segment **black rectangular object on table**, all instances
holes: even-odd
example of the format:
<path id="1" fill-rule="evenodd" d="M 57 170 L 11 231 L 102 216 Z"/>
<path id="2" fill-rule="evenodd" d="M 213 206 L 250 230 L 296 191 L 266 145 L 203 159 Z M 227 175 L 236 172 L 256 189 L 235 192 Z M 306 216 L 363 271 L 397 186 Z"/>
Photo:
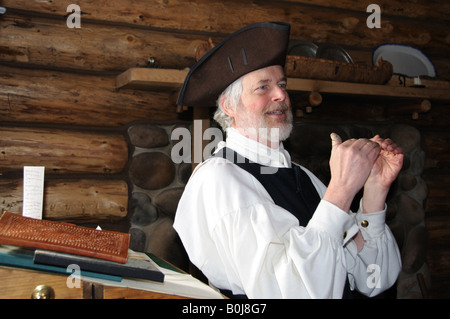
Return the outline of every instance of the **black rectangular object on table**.
<path id="1" fill-rule="evenodd" d="M 72 264 L 78 265 L 81 270 L 133 278 L 150 280 L 157 282 L 164 282 L 164 273 L 161 272 L 153 261 L 145 253 L 129 253 L 126 264 L 94 258 L 57 252 L 44 250 L 36 250 L 34 256 L 34 263 L 66 267 Z"/>

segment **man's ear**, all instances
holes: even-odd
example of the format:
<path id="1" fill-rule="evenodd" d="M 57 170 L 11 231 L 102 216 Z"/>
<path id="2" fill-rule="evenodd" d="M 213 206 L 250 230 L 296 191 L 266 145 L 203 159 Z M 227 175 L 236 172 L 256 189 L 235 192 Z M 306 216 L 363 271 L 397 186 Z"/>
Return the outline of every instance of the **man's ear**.
<path id="1" fill-rule="evenodd" d="M 235 116 L 235 110 L 233 107 L 229 107 L 229 105 L 227 99 L 226 100 L 225 96 L 221 96 L 220 99 L 220 105 L 224 113 L 230 117 L 234 118 Z"/>

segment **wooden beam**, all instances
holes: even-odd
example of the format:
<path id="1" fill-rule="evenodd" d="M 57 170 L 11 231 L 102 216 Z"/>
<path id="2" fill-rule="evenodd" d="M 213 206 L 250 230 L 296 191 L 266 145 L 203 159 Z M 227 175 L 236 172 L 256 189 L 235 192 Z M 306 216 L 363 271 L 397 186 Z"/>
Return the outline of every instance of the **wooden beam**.
<path id="1" fill-rule="evenodd" d="M 444 47 L 446 34 L 447 25 L 449 5 L 446 0 L 432 1 L 416 1 L 405 4 L 402 0 L 381 0 L 375 3 L 380 4 L 382 17 L 382 29 L 368 29 L 365 22 L 369 15 L 366 11 L 368 3 L 363 1 L 347 0 L 341 1 L 319 0 L 257 1 L 241 1 L 201 0 L 195 1 L 171 0 L 171 2 L 138 0 L 134 1 L 118 0 L 113 4 L 108 0 L 99 0 L 94 2 L 87 0 L 81 0 L 77 2 L 82 11 L 82 21 L 100 21 L 110 24 L 128 24 L 142 27 L 173 30 L 190 30 L 194 33 L 211 33 L 228 34 L 253 21 L 285 21 L 292 24 L 291 36 L 297 39 L 318 39 L 325 41 L 335 38 L 352 46 L 360 46 L 373 47 L 381 43 L 393 41 L 392 36 L 400 37 L 394 41 L 403 43 L 407 42 L 412 45 Z M 51 1 L 3 0 L 1 5 L 25 15 L 33 12 L 64 19 L 67 14 L 67 3 Z M 420 19 L 427 20 L 427 24 L 418 26 L 411 19 Z"/>
<path id="2" fill-rule="evenodd" d="M 168 69 L 148 68 L 131 68 L 117 76 L 116 81 L 116 88 L 148 89 L 149 87 L 157 89 L 165 88 L 172 89 L 179 89 L 183 82 L 188 72 L 187 70 Z"/>
<path id="3" fill-rule="evenodd" d="M 90 23 L 82 18 L 81 28 L 69 29 L 64 21 L 44 18 L 37 16 L 27 17 L 13 13 L 3 14 L 0 20 L 0 27 L 2 31 L 0 39 L 0 61 L 4 63 L 18 63 L 70 71 L 77 70 L 106 72 L 115 74 L 134 66 L 146 67 L 150 57 L 154 58 L 157 65 L 174 68 L 182 68 L 192 65 L 195 61 L 196 49 L 202 41 L 207 41 L 209 36 L 185 33 L 182 37 L 177 33 L 146 30 L 126 25 L 107 25 Z"/>
<path id="4" fill-rule="evenodd" d="M 64 124 L 103 127 L 115 127 L 128 124 L 133 121 L 148 120 L 174 121 L 178 119 L 175 104 L 170 102 L 170 92 L 155 91 L 151 92 L 145 91 L 135 92 L 131 90 L 115 90 L 116 76 L 105 76 L 86 74 L 78 74 L 45 70 L 16 68 L 3 66 L 0 75 L 0 119 L 5 122 Z"/>
<path id="5" fill-rule="evenodd" d="M 126 217 L 128 204 L 128 185 L 124 180 L 116 179 L 99 179 L 49 179 L 45 181 L 44 192 L 43 218 L 56 221 L 94 223 L 102 223 L 120 220 Z M 2 200 L 0 208 L 15 213 L 22 213 L 23 203 L 23 179 L 0 179 L 0 196 Z"/>
<path id="6" fill-rule="evenodd" d="M 58 174 L 75 174 L 79 173 L 112 174 L 122 172 L 128 160 L 128 146 L 125 138 L 121 133 L 83 132 L 67 130 L 38 128 L 10 127 L 0 127 L 0 147 L 2 151 L 0 165 L 0 173 L 13 172 L 21 172 L 25 165 L 41 165 L 46 167 L 47 173 Z"/>
<path id="7" fill-rule="evenodd" d="M 301 91 L 327 93 L 358 95 L 380 96 L 385 97 L 412 98 L 426 99 L 443 100 L 450 100 L 450 91 L 446 89 L 418 88 L 412 87 L 393 87 L 386 85 L 379 85 L 339 82 L 314 80 L 310 79 L 288 78 L 288 84 L 287 89 L 291 91 Z"/>
<path id="8" fill-rule="evenodd" d="M 288 78 L 288 84 L 287 89 L 290 91 L 299 91 L 325 93 L 347 94 L 352 95 L 362 95 L 418 99 L 443 100 L 450 100 L 450 90 L 444 87 L 440 88 L 402 87 L 397 86 L 364 84 L 344 82 L 313 80 L 314 79 Z M 181 86 L 188 72 L 187 70 L 162 69 L 140 68 L 131 68 L 118 76 L 116 84 L 121 88 L 134 88 L 137 86 L 152 90 L 156 82 L 158 89 L 162 84 L 173 89 Z M 439 84 L 442 85 L 442 80 Z"/>

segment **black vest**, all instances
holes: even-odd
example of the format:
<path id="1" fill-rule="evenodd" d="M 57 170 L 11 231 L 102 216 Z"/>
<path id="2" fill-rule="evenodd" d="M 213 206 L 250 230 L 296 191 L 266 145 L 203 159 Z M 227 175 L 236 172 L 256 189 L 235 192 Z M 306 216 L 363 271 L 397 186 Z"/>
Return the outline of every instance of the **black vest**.
<path id="1" fill-rule="evenodd" d="M 226 158 L 255 177 L 259 181 L 269 194 L 276 205 L 280 206 L 290 212 L 298 219 L 301 226 L 306 226 L 321 200 L 315 188 L 307 174 L 297 165 L 292 165 L 292 168 L 283 168 L 269 167 L 253 162 L 243 157 L 239 154 L 228 148 L 222 148 L 213 156 Z"/>
<path id="2" fill-rule="evenodd" d="M 281 168 L 269 167 L 253 162 L 230 149 L 225 147 L 218 151 L 213 157 L 222 157 L 232 162 L 252 175 L 259 181 L 269 194 L 276 205 L 281 206 L 292 214 L 298 219 L 301 226 L 306 226 L 314 213 L 321 199 L 309 176 L 298 166 L 293 164 L 291 168 Z M 343 297 L 346 298 L 350 297 L 350 290 L 347 278 Z M 228 291 L 222 291 L 222 293 L 231 298 L 246 298 L 242 295 L 233 295 Z"/>

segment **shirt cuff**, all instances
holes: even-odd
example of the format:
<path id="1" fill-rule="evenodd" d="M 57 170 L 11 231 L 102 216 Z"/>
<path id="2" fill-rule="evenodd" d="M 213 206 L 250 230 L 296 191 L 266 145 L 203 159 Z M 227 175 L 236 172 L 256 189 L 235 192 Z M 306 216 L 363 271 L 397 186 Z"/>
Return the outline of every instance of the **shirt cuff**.
<path id="1" fill-rule="evenodd" d="M 333 204 L 325 200 L 321 200 L 313 216 L 309 222 L 307 228 L 313 228 L 327 233 L 343 244 L 344 244 L 358 232 L 358 228 L 355 224 L 355 220 L 349 214 Z"/>
<path id="2" fill-rule="evenodd" d="M 380 236 L 384 232 L 385 228 L 385 221 L 387 205 L 385 204 L 385 208 L 381 211 L 370 213 L 362 213 L 361 208 L 354 216 L 356 224 L 361 232 L 364 239 L 369 240 Z"/>

